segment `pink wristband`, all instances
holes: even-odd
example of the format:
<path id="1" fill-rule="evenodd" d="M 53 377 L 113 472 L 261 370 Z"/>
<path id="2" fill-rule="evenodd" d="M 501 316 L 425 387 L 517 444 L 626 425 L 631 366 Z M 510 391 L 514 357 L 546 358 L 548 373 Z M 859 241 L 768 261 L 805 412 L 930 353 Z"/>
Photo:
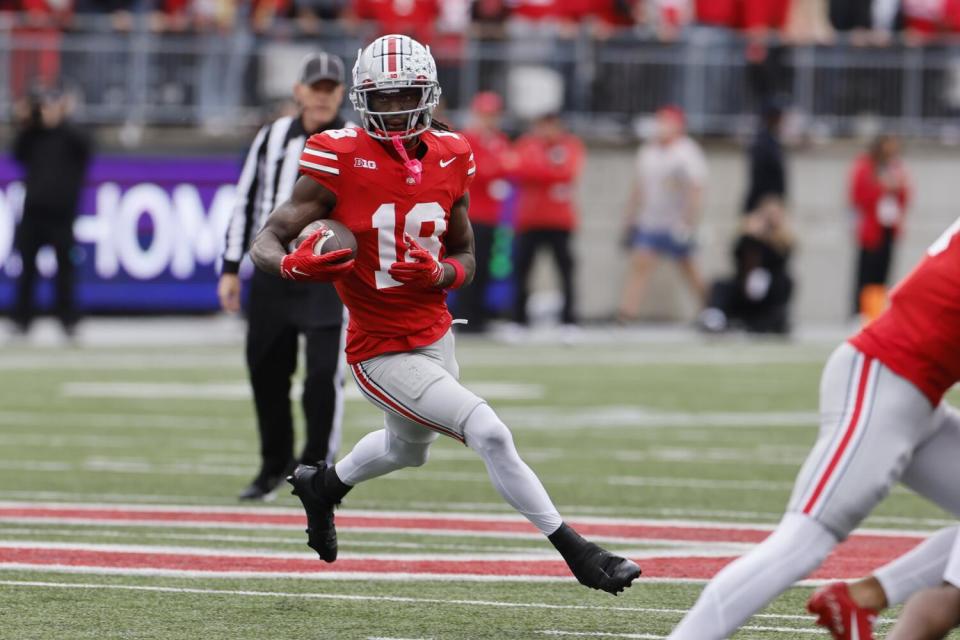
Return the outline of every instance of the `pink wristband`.
<path id="1" fill-rule="evenodd" d="M 466 278 L 465 270 L 462 264 L 457 260 L 453 258 L 445 258 L 442 263 L 451 265 L 454 269 L 455 275 L 453 280 L 446 288 L 451 289 L 455 289 L 459 288 L 463 285 Z"/>

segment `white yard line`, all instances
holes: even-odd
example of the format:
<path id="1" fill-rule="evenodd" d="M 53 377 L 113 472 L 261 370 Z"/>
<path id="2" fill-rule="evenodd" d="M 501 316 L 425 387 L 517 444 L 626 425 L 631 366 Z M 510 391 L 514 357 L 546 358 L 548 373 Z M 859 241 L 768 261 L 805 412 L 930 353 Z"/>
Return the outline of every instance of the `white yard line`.
<path id="1" fill-rule="evenodd" d="M 239 400 L 248 401 L 252 396 L 250 385 L 246 381 L 206 383 L 138 382 L 98 382 L 77 381 L 61 384 L 61 395 L 68 398 L 179 399 Z M 489 399 L 506 400 L 540 400 L 546 395 L 545 386 L 538 384 L 495 381 L 475 381 L 467 384 L 475 393 Z M 347 384 L 344 399 L 356 401 L 365 401 L 358 388 L 353 384 Z M 299 382 L 291 387 L 291 397 L 300 397 L 303 389 Z"/>
<path id="2" fill-rule="evenodd" d="M 48 588 L 113 590 L 179 594 L 193 594 L 317 600 L 334 600 L 360 602 L 385 602 L 415 604 L 430 604 L 500 608 L 587 611 L 605 611 L 679 616 L 686 613 L 686 609 L 678 609 L 620 606 L 568 605 L 533 602 L 510 602 L 478 600 L 359 595 L 338 593 L 332 594 L 220 589 L 213 589 L 135 585 L 11 580 L 0 580 L 0 586 Z M 758 614 L 754 618 L 764 620 L 789 620 L 812 621 L 812 615 Z M 499 575 L 494 579 L 503 579 Z"/>
<path id="3" fill-rule="evenodd" d="M 819 414 L 811 411 L 784 411 L 750 412 L 725 411 L 681 412 L 662 411 L 638 405 L 599 405 L 587 408 L 558 408 L 554 406 L 514 407 L 499 408 L 498 412 L 504 421 L 512 427 L 527 430 L 566 430 L 586 428 L 595 429 L 648 428 L 695 428 L 716 427 L 728 429 L 733 428 L 806 428 L 819 424 Z"/>
<path id="4" fill-rule="evenodd" d="M 314 560 L 317 555 L 312 552 L 292 552 L 258 548 L 246 548 L 200 547 L 130 544 L 59 542 L 27 540 L 0 540 L 0 549 L 38 549 L 111 553 L 172 555 L 185 555 L 215 558 L 264 558 Z M 441 553 L 425 545 L 426 553 L 377 553 L 341 552 L 338 558 L 384 562 L 402 561 L 419 562 L 439 561 L 458 562 L 527 562 L 560 560 L 555 552 L 548 548 L 522 548 L 508 552 L 497 552 L 485 548 L 485 552 L 455 552 Z M 680 557 L 729 557 L 743 554 L 756 545 L 719 541 L 680 545 L 679 549 L 649 548 L 624 548 L 617 550 L 622 554 L 636 560 Z M 629 540 L 624 542 L 643 545 L 644 540 Z M 651 543 L 662 545 L 666 542 L 659 540 Z"/>
<path id="5" fill-rule="evenodd" d="M 57 530 L 38 528 L 5 528 L 0 520 L 0 536 L 10 536 L 17 535 L 41 537 L 92 538 L 127 538 L 155 540 L 171 540 L 225 542 L 249 542 L 303 546 L 306 540 L 302 535 L 295 537 L 255 536 L 247 536 L 223 534 L 182 534 L 169 532 L 163 533 L 132 531 L 121 531 L 108 529 L 88 530 Z M 425 543 L 367 540 L 354 538 L 346 541 L 340 540 L 340 548 L 375 548 L 453 551 L 477 551 L 477 544 L 452 544 L 436 542 Z M 484 545 L 483 549 L 490 552 L 507 553 L 524 553 L 531 549 L 526 546 L 504 546 Z M 661 541 L 657 544 L 674 544 Z M 352 533 L 367 533 L 354 530 Z M 552 552 L 548 552 L 547 556 L 553 556 Z"/>
<path id="6" fill-rule="evenodd" d="M 81 428 L 94 427 L 132 429 L 180 429 L 192 431 L 201 430 L 253 429 L 253 418 L 246 416 L 235 419 L 210 416 L 143 413 L 100 413 L 41 411 L 0 411 L 0 426 L 56 426 L 62 428 Z"/>

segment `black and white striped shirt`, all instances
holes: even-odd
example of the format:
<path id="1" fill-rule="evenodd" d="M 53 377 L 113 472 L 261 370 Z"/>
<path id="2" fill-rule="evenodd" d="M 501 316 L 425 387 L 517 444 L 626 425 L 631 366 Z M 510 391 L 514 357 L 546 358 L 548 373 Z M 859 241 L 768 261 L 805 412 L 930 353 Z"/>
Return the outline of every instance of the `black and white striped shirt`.
<path id="1" fill-rule="evenodd" d="M 290 197 L 299 175 L 299 159 L 308 136 L 299 117 L 290 116 L 279 119 L 261 128 L 250 147 L 237 186 L 237 197 L 227 230 L 223 261 L 223 273 L 237 273 L 241 262 L 248 250 L 254 236 L 262 226 L 267 216 L 281 203 Z M 329 129 L 339 129 L 350 125 L 339 117 L 315 133 Z"/>

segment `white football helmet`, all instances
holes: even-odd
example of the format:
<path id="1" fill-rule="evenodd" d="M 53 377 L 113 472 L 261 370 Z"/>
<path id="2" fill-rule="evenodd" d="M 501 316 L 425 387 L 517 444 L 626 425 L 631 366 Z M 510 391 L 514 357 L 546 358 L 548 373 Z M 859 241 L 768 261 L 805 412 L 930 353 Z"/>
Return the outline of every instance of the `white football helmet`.
<path id="1" fill-rule="evenodd" d="M 430 127 L 433 113 L 438 104 L 441 91 L 437 78 L 436 64 L 428 46 L 423 45 L 408 36 L 395 34 L 382 36 L 360 51 L 353 69 L 353 86 L 350 91 L 350 101 L 359 114 L 364 127 L 372 137 L 386 141 L 393 137 L 408 138 L 415 137 Z M 418 107 L 403 111 L 374 111 L 369 108 L 370 93 L 395 90 L 414 88 L 422 90 Z M 403 130 L 389 129 L 384 118 L 407 115 L 406 126 Z"/>

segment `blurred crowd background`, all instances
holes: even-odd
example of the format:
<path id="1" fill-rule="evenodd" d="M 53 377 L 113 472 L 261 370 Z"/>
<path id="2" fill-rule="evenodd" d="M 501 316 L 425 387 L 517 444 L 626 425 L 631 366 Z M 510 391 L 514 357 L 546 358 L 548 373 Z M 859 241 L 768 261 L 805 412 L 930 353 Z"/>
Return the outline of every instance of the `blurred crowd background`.
<path id="1" fill-rule="evenodd" d="M 950 119 L 960 106 L 960 70 L 951 49 L 960 31 L 960 1 L 948 0 L 3 0 L 0 4 L 0 63 L 12 72 L 0 88 L 0 116 L 35 86 L 65 83 L 78 98 L 77 120 L 102 125 L 127 124 L 128 143 L 138 142 L 136 127 L 155 125 L 201 125 L 211 136 L 258 123 L 267 109 L 288 95 L 290 72 L 305 47 L 318 45 L 350 61 L 361 44 L 385 32 L 407 33 L 432 44 L 444 82 L 446 108 L 465 116 L 471 97 L 481 90 L 494 90 L 508 97 L 507 115 L 523 119 L 542 108 L 535 97 L 547 92 L 573 120 L 574 127 L 611 140 L 631 132 L 638 114 L 650 114 L 665 103 L 684 107 L 691 131 L 699 134 L 746 135 L 751 125 L 744 119 L 773 95 L 788 94 L 803 130 L 815 136 L 848 135 L 865 125 L 930 136 L 958 135 Z"/>

